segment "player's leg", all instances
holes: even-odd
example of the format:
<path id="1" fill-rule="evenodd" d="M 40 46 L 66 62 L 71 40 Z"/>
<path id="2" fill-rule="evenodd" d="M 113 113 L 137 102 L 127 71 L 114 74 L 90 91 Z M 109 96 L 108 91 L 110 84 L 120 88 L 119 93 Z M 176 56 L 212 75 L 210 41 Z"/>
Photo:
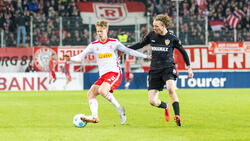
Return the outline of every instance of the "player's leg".
<path id="1" fill-rule="evenodd" d="M 128 77 L 127 82 L 125 86 L 126 88 L 127 86 L 127 90 L 128 89 L 134 78 L 133 72 L 132 74 L 130 71 L 129 75 L 129 79 Z"/>
<path id="2" fill-rule="evenodd" d="M 111 85 L 107 82 L 103 82 L 101 86 L 99 87 L 98 92 L 106 99 L 113 104 L 116 108 L 117 110 L 120 106 L 120 105 L 113 95 L 110 91 L 111 89 Z"/>
<path id="3" fill-rule="evenodd" d="M 169 103 L 164 102 L 160 100 L 159 100 L 158 96 L 159 92 L 160 91 L 162 90 L 164 85 L 165 85 L 165 81 L 163 81 L 162 77 L 164 72 L 162 71 L 164 70 L 150 70 L 149 72 L 149 76 L 148 80 L 149 84 L 148 90 L 148 96 L 150 104 L 159 108 L 163 108 L 164 110 L 164 112 L 165 120 L 168 121 L 170 120 L 170 108 Z"/>
<path id="4" fill-rule="evenodd" d="M 181 127 L 181 122 L 180 115 L 179 110 L 180 112 L 179 107 L 179 100 L 175 90 L 175 84 L 174 80 L 167 80 L 166 84 L 167 88 L 168 91 L 171 99 L 173 108 L 175 115 L 174 119 L 179 127 L 180 125 Z"/>
<path id="5" fill-rule="evenodd" d="M 66 80 L 67 78 L 66 83 L 63 88 L 66 89 L 67 85 L 71 82 L 72 79 L 70 74 L 66 74 Z"/>
<path id="6" fill-rule="evenodd" d="M 125 89 L 128 89 L 129 84 L 128 83 L 128 79 L 125 78 Z"/>
<path id="7" fill-rule="evenodd" d="M 111 89 L 111 85 L 107 82 L 103 82 L 99 89 L 99 93 L 110 102 L 114 105 L 118 112 L 120 116 L 121 120 L 121 124 L 124 124 L 126 121 L 125 109 L 121 106 L 113 95 L 110 91 Z"/>
<path id="8" fill-rule="evenodd" d="M 169 110 L 170 108 L 169 103 L 164 102 L 162 101 L 158 98 L 159 92 L 159 90 L 152 89 L 148 91 L 148 93 L 149 103 L 153 106 L 160 108 L 163 108 L 165 111 L 165 120 L 168 121 L 170 120 L 170 110 Z"/>
<path id="9" fill-rule="evenodd" d="M 125 89 L 129 89 L 128 88 L 130 84 L 129 83 L 129 73 L 127 72 L 125 72 Z"/>
<path id="10" fill-rule="evenodd" d="M 177 83 L 178 79 L 177 79 L 173 82 L 175 82 L 175 90 L 178 90 Z"/>
<path id="11" fill-rule="evenodd" d="M 82 117 L 81 119 L 84 121 L 95 123 L 98 123 L 99 122 L 98 113 L 98 103 L 96 97 L 98 94 L 98 90 L 99 86 L 97 85 L 92 85 L 88 92 L 87 93 L 88 97 L 89 105 L 92 115 L 88 117 Z"/>
<path id="12" fill-rule="evenodd" d="M 120 82 L 121 84 L 122 77 L 121 73 L 108 73 L 108 74 L 104 76 L 104 81 L 100 86 L 98 90 L 99 93 L 105 98 L 113 104 L 117 110 L 120 116 L 120 120 L 121 124 L 124 124 L 126 121 L 125 109 L 121 106 L 120 105 L 113 95 L 112 93 L 118 86 L 119 88 Z"/>
<path id="13" fill-rule="evenodd" d="M 148 95 L 149 103 L 153 106 L 161 108 L 164 108 L 165 106 L 162 107 L 161 102 L 162 101 L 158 99 L 158 97 L 159 91 L 154 89 L 148 91 Z"/>
<path id="14" fill-rule="evenodd" d="M 53 78 L 52 73 L 53 72 L 49 72 L 49 83 L 50 85 Z"/>
<path id="15" fill-rule="evenodd" d="M 54 84 L 56 80 L 57 79 L 56 76 L 55 72 L 52 72 L 53 82 Z"/>
<path id="16" fill-rule="evenodd" d="M 72 80 L 71 75 L 69 74 L 67 74 L 67 78 L 66 76 L 67 80 L 66 85 L 68 85 Z"/>

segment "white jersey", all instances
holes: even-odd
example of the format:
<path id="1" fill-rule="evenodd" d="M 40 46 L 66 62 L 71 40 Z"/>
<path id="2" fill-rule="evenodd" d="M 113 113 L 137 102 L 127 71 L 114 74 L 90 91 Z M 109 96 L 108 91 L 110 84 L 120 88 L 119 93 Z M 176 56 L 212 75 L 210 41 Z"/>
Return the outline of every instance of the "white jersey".
<path id="1" fill-rule="evenodd" d="M 80 54 L 71 58 L 71 61 L 78 62 L 82 62 L 80 61 L 84 60 L 84 56 L 89 53 L 93 53 L 93 54 L 97 60 L 98 67 L 99 71 L 99 75 L 101 76 L 106 73 L 109 72 L 116 72 L 120 73 L 121 71 L 119 60 L 117 53 L 118 49 L 119 50 L 123 52 L 132 56 L 146 58 L 147 56 L 141 53 L 134 50 L 130 49 L 126 47 L 117 40 L 115 39 L 108 38 L 106 42 L 104 43 L 98 40 L 89 44 L 85 50 Z"/>

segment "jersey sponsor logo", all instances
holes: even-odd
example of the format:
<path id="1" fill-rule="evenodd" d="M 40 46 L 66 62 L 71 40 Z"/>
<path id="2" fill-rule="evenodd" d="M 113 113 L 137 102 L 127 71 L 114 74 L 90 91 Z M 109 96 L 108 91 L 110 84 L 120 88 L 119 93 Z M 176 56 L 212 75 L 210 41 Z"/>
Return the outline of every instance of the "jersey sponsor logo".
<path id="1" fill-rule="evenodd" d="M 166 39 L 165 42 L 166 45 L 169 45 L 170 41 L 169 39 Z"/>
<path id="2" fill-rule="evenodd" d="M 152 50 L 155 51 L 162 51 L 167 52 L 168 50 L 168 48 L 164 47 L 152 47 Z"/>
<path id="3" fill-rule="evenodd" d="M 125 4 L 111 4 L 113 5 L 100 3 L 95 3 L 94 5 L 94 9 L 98 19 L 102 19 L 106 20 L 110 22 L 116 22 L 121 21 L 125 19 L 127 15 L 127 9 Z"/>
<path id="4" fill-rule="evenodd" d="M 98 56 L 98 58 L 108 58 L 112 57 L 112 53 L 103 53 L 105 54 L 99 53 Z"/>

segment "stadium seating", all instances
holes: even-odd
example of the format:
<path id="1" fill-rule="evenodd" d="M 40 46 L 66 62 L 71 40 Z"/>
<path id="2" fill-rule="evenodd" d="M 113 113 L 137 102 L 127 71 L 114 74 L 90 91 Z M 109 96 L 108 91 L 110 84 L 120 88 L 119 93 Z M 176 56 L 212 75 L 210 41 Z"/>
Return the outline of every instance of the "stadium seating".
<path id="1" fill-rule="evenodd" d="M 62 17 L 63 36 L 62 45 L 87 45 L 89 42 L 89 36 L 88 25 L 84 25 L 81 21 L 80 13 L 77 7 L 77 2 L 86 1 L 106 2 L 109 3 L 125 2 L 129 0 L 107 0 L 103 1 L 99 0 L 63 0 L 59 1 L 55 0 L 22 0 L 14 1 L 4 0 L 0 2 L 0 32 L 4 31 L 3 42 L 4 46 L 9 47 L 17 47 L 17 20 L 18 14 L 22 13 L 25 17 L 26 37 L 26 44 L 22 45 L 22 40 L 20 40 L 20 46 L 30 46 L 31 39 L 33 46 L 56 46 L 60 44 L 59 37 L 59 29 L 60 17 Z M 180 38 L 185 45 L 205 44 L 205 20 L 204 15 L 208 15 L 209 27 L 209 34 L 208 41 L 235 41 L 234 36 L 235 33 L 228 20 L 230 20 L 229 14 L 233 13 L 237 15 L 236 11 L 242 11 L 241 15 L 238 15 L 238 21 L 236 28 L 237 32 L 236 41 L 250 41 L 250 1 L 240 1 L 234 0 L 228 1 L 224 0 L 220 1 L 212 0 L 208 0 L 204 8 L 206 9 L 201 9 L 197 3 L 190 0 L 186 0 L 179 2 L 180 12 L 179 10 L 180 18 Z M 135 1 L 139 1 L 144 2 L 146 9 L 145 16 L 149 15 L 151 23 L 154 16 L 160 13 L 165 13 L 175 19 L 176 15 L 175 2 L 164 0 L 132 0 Z M 135 42 L 135 26 L 122 26 L 124 27 L 111 26 L 110 29 L 109 36 L 112 37 L 117 38 L 118 34 L 122 31 L 129 35 L 128 43 Z M 140 37 L 143 37 L 147 32 L 146 25 L 141 25 L 140 30 L 141 34 Z M 220 29 L 214 30 L 214 24 L 219 22 L 224 24 Z M 96 35 L 92 27 L 92 41 L 96 39 Z M 31 19 L 32 16 L 32 22 L 33 30 L 30 29 Z M 175 26 L 170 29 L 175 31 Z M 32 37 L 30 37 L 30 32 L 32 32 Z"/>

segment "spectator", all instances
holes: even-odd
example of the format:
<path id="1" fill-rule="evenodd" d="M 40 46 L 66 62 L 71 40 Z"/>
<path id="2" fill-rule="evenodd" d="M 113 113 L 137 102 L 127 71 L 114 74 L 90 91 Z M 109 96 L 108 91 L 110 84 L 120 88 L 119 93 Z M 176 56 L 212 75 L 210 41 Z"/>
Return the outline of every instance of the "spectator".
<path id="1" fill-rule="evenodd" d="M 121 32 L 118 36 L 118 40 L 122 43 L 127 43 L 128 41 L 128 36 L 125 32 Z"/>
<path id="2" fill-rule="evenodd" d="M 35 68 L 34 69 L 32 61 L 30 61 L 27 68 L 26 67 L 25 72 L 37 72 Z"/>
<path id="3" fill-rule="evenodd" d="M 37 0 L 30 0 L 32 1 L 28 2 L 28 10 L 30 11 L 34 11 L 34 12 L 38 11 L 38 5 Z"/>
<path id="4" fill-rule="evenodd" d="M 88 42 L 89 36 L 89 31 L 86 29 L 84 29 L 83 34 L 81 36 L 82 41 L 82 45 L 86 45 L 89 44 L 89 40 Z"/>
<path id="5" fill-rule="evenodd" d="M 67 36 L 66 37 L 63 41 L 63 45 L 69 45 L 73 44 L 72 40 L 71 36 L 72 37 L 70 32 L 67 32 Z"/>
<path id="6" fill-rule="evenodd" d="M 16 18 L 18 30 L 17 33 L 17 44 L 18 48 L 20 44 L 20 38 L 22 33 L 22 42 L 23 46 L 25 46 L 26 40 L 26 32 L 25 21 L 26 21 L 25 17 L 22 12 L 20 12 L 18 17 Z"/>
<path id="7" fill-rule="evenodd" d="M 13 33 L 9 33 L 11 34 L 8 34 L 6 41 L 6 46 L 11 47 L 16 47 L 16 41 Z"/>
<path id="8" fill-rule="evenodd" d="M 55 45 L 59 45 L 59 36 L 58 32 L 54 32 L 51 30 L 59 31 L 60 25 L 60 21 L 59 16 L 62 16 L 63 27 L 65 31 L 70 31 L 72 36 L 69 40 L 74 41 L 75 31 L 79 31 L 79 37 L 81 38 L 81 42 L 76 41 L 73 45 L 87 45 L 89 40 L 89 33 L 84 32 L 84 29 L 88 29 L 88 25 L 82 24 L 82 20 L 77 6 L 77 2 L 86 1 L 96 2 L 119 3 L 127 0 L 107 0 L 103 1 L 99 0 L 24 0 L 12 0 L 4 1 L 0 0 L 0 32 L 4 30 L 4 38 L 7 45 L 25 46 L 26 42 L 28 43 L 29 39 L 33 39 L 33 45 L 46 45 L 50 46 Z M 208 15 L 208 20 L 214 20 L 223 21 L 225 25 L 221 30 L 214 33 L 210 27 L 209 30 L 209 41 L 234 41 L 231 36 L 233 33 L 233 28 L 227 24 L 227 18 L 237 10 L 241 10 L 243 14 L 240 18 L 239 16 L 240 21 L 236 28 L 238 33 L 242 33 L 237 40 L 243 40 L 245 41 L 250 38 L 246 32 L 249 32 L 250 2 L 249 0 L 240 1 L 234 0 L 229 1 L 225 0 L 218 1 L 212 0 L 208 0 L 204 10 L 200 9 L 195 0 L 186 0 L 179 2 L 179 18 L 180 24 L 179 32 L 185 34 L 179 34 L 183 44 L 193 44 L 202 43 L 199 39 L 201 34 L 205 38 L 205 19 L 203 16 Z M 152 22 L 152 18 L 157 14 L 162 13 L 167 14 L 174 19 L 176 18 L 176 11 L 175 2 L 164 0 L 128 0 L 131 1 L 140 1 L 144 3 L 146 8 L 145 15 L 146 17 L 149 13 L 150 18 L 150 22 Z M 127 26 L 122 29 L 128 36 L 128 42 L 133 42 L 135 39 L 134 27 Z M 111 26 L 110 28 L 109 37 L 116 38 L 120 32 L 116 27 Z M 25 20 L 24 26 L 22 27 L 18 25 L 22 21 L 18 20 L 20 11 L 24 14 Z M 30 21 L 31 17 L 33 17 L 33 38 L 29 37 Z M 41 43 L 39 39 L 45 31 L 47 34 L 47 43 Z M 141 33 L 140 37 L 142 38 L 147 32 L 145 28 L 141 28 Z M 96 36 L 94 31 L 92 31 L 92 39 L 94 40 Z M 68 20 L 70 24 L 65 24 Z M 191 32 L 195 30 L 195 34 Z M 65 33 L 63 33 L 63 37 L 65 37 Z M 174 31 L 177 28 L 173 27 Z M 15 40 L 13 40 L 13 33 Z M 231 33 L 228 35 L 225 33 Z M 22 43 L 19 43 L 21 39 Z M 39 30 L 35 29 L 39 28 Z"/>

